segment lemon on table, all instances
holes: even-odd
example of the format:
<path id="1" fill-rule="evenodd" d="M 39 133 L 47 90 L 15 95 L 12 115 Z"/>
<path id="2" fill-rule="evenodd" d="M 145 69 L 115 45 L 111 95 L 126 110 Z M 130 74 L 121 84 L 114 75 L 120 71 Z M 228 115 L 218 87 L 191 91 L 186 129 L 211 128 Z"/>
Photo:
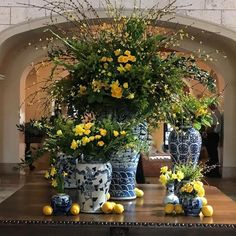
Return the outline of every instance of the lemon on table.
<path id="1" fill-rule="evenodd" d="M 107 193 L 106 196 L 107 202 L 110 198 L 110 193 Z"/>
<path id="2" fill-rule="evenodd" d="M 166 204 L 164 208 L 165 213 L 167 214 L 171 214 L 174 210 L 174 205 L 169 203 L 170 204 Z"/>
<path id="3" fill-rule="evenodd" d="M 213 212 L 213 207 L 210 205 L 205 205 L 207 206 L 203 206 L 201 210 L 203 215 L 207 217 L 208 217 L 212 216 L 214 211 Z"/>
<path id="4" fill-rule="evenodd" d="M 181 204 L 178 204 L 174 205 L 174 210 L 176 214 L 180 214 L 183 213 L 183 209 Z"/>
<path id="5" fill-rule="evenodd" d="M 115 203 L 113 202 L 106 202 L 102 205 L 101 210 L 105 213 L 111 213 L 113 210 Z"/>
<path id="6" fill-rule="evenodd" d="M 123 213 L 124 209 L 124 206 L 121 204 L 115 204 L 113 211 L 115 213 L 119 214 Z"/>
<path id="7" fill-rule="evenodd" d="M 75 203 L 73 203 L 70 209 L 70 213 L 73 215 L 78 215 L 80 211 L 80 207 L 79 204 Z"/>
<path id="8" fill-rule="evenodd" d="M 206 198 L 204 197 L 200 197 L 200 198 L 202 201 L 202 205 L 205 206 L 206 206 L 208 202 Z"/>
<path id="9" fill-rule="evenodd" d="M 142 197 L 144 196 L 144 192 L 140 189 L 139 188 L 135 188 L 134 191 L 135 191 L 136 197 L 139 197 L 137 198 Z"/>
<path id="10" fill-rule="evenodd" d="M 49 205 L 45 205 L 43 208 L 43 213 L 45 216 L 49 216 L 52 215 L 53 212 L 53 208 Z"/>

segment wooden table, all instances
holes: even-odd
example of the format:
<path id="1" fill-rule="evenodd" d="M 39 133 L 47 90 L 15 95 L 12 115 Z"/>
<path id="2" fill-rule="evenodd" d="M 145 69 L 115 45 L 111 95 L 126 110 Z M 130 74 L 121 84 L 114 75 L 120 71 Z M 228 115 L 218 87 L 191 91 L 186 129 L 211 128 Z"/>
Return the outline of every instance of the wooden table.
<path id="1" fill-rule="evenodd" d="M 133 235 L 137 236 L 146 234 L 149 235 L 163 235 L 167 236 L 172 235 L 189 235 L 193 236 L 198 235 L 236 235 L 236 203 L 217 189 L 207 185 L 206 190 L 208 201 L 214 208 L 214 217 L 205 217 L 167 216 L 164 214 L 162 201 L 165 194 L 164 188 L 159 185 L 142 185 L 138 186 L 145 191 L 144 197 L 134 200 L 121 202 L 125 207 L 125 211 L 122 215 L 114 214 L 86 214 L 82 213 L 77 216 L 51 216 L 47 217 L 42 215 L 42 206 L 50 202 L 50 197 L 53 193 L 50 187 L 40 174 L 39 176 L 33 176 L 27 184 L 10 197 L 0 204 L 0 236 L 17 235 L 32 236 L 41 235 L 45 236 L 50 235 L 54 235 L 58 236 L 67 234 L 71 236 L 76 235 Z M 69 190 L 73 200 L 76 201 L 76 190 Z"/>

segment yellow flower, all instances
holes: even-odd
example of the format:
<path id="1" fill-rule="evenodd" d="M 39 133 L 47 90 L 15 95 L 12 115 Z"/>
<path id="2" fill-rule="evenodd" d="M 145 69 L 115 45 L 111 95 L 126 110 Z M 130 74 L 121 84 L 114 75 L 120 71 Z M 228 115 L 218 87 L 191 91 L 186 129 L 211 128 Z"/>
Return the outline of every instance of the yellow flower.
<path id="1" fill-rule="evenodd" d="M 67 174 L 64 170 L 62 173 L 63 178 L 64 177 L 68 176 L 68 172 Z"/>
<path id="2" fill-rule="evenodd" d="M 102 136 L 100 135 L 95 135 L 95 139 L 101 139 Z"/>
<path id="3" fill-rule="evenodd" d="M 79 88 L 79 92 L 81 95 L 85 95 L 86 94 L 86 90 L 87 90 L 86 86 L 84 86 L 80 85 Z"/>
<path id="4" fill-rule="evenodd" d="M 57 180 L 55 179 L 53 179 L 51 183 L 51 184 L 54 188 L 58 186 Z"/>
<path id="5" fill-rule="evenodd" d="M 84 129 L 83 127 L 85 126 L 82 124 L 79 125 L 75 125 L 77 126 L 72 130 L 75 132 L 75 136 L 79 136 L 77 135 L 82 136 L 83 135 Z"/>
<path id="6" fill-rule="evenodd" d="M 108 62 L 112 62 L 113 60 L 113 58 L 109 57 L 107 59 Z"/>
<path id="7" fill-rule="evenodd" d="M 96 144 L 101 147 L 104 146 L 105 143 L 102 141 L 100 141 Z"/>
<path id="8" fill-rule="evenodd" d="M 121 131 L 120 134 L 124 136 L 126 135 L 126 131 Z"/>
<path id="9" fill-rule="evenodd" d="M 193 184 L 194 190 L 199 191 L 202 187 L 202 186 L 199 182 L 201 181 L 196 182 L 198 181 L 193 182 Z"/>
<path id="10" fill-rule="evenodd" d="M 102 136 L 106 136 L 107 132 L 106 130 L 101 128 L 100 130 L 99 128 L 100 133 Z"/>
<path id="11" fill-rule="evenodd" d="M 127 97 L 129 99 L 134 99 L 135 95 L 134 93 L 130 93 Z"/>
<path id="12" fill-rule="evenodd" d="M 129 56 L 131 55 L 131 52 L 128 50 L 127 49 L 124 53 L 124 55 Z"/>
<path id="13" fill-rule="evenodd" d="M 205 190 L 202 186 L 197 192 L 198 192 L 198 196 L 200 197 L 204 197 L 205 195 Z"/>
<path id="14" fill-rule="evenodd" d="M 117 131 L 113 131 L 113 134 L 116 138 L 119 134 L 119 132 Z"/>
<path id="15" fill-rule="evenodd" d="M 90 122 L 88 124 L 87 122 L 84 126 L 84 129 L 87 130 L 89 130 L 94 124 Z"/>
<path id="16" fill-rule="evenodd" d="M 110 77 L 113 75 L 111 74 L 113 73 L 109 72 L 106 74 Z M 104 84 L 103 85 L 104 87 Z"/>
<path id="17" fill-rule="evenodd" d="M 72 139 L 74 140 L 71 142 L 71 147 L 70 148 L 74 150 L 78 148 L 78 142 L 77 144 L 76 140 Z"/>
<path id="18" fill-rule="evenodd" d="M 91 141 L 90 140 L 86 135 L 85 137 L 83 137 L 81 141 L 82 141 L 82 145 L 84 146 Z"/>
<path id="19" fill-rule="evenodd" d="M 52 167 L 50 171 L 50 176 L 53 176 L 51 177 L 56 176 L 54 175 L 58 172 L 57 171 L 55 167 Z"/>
<path id="20" fill-rule="evenodd" d="M 132 62 L 135 62 L 136 61 L 136 57 L 135 56 L 131 56 L 131 55 L 127 57 L 128 60 Z"/>
<path id="21" fill-rule="evenodd" d="M 102 57 L 100 61 L 102 62 L 106 62 L 107 61 L 107 57 Z"/>
<path id="22" fill-rule="evenodd" d="M 177 171 L 177 180 L 180 181 L 184 178 L 184 173 L 181 171 Z"/>
<path id="23" fill-rule="evenodd" d="M 125 72 L 126 70 L 121 63 L 117 68 L 117 69 L 121 74 Z"/>
<path id="24" fill-rule="evenodd" d="M 126 90 L 129 86 L 127 82 L 126 81 L 124 84 L 123 82 L 123 86 Z"/>
<path id="25" fill-rule="evenodd" d="M 129 59 L 129 57 L 125 56 L 119 56 L 118 58 L 118 62 L 121 63 L 127 63 Z"/>
<path id="26" fill-rule="evenodd" d="M 167 176 L 163 174 L 161 176 L 160 174 L 159 181 L 160 181 L 162 185 L 166 185 L 167 181 Z"/>
<path id="27" fill-rule="evenodd" d="M 50 176 L 49 171 L 46 171 L 44 177 L 47 179 L 49 179 Z"/>
<path id="28" fill-rule="evenodd" d="M 171 177 L 173 180 L 177 179 L 177 174 L 173 173 L 171 176 Z"/>
<path id="29" fill-rule="evenodd" d="M 196 117 L 204 115 L 206 115 L 208 112 L 206 108 L 200 107 L 202 108 L 200 108 L 197 110 L 195 116 L 196 114 Z"/>
<path id="30" fill-rule="evenodd" d="M 89 139 L 90 141 L 94 141 L 95 137 L 94 136 L 90 136 Z"/>
<path id="31" fill-rule="evenodd" d="M 168 166 L 163 166 L 162 168 L 161 166 L 160 173 L 165 174 L 168 170 Z"/>
<path id="32" fill-rule="evenodd" d="M 57 132 L 57 136 L 62 136 L 63 134 L 61 130 L 58 130 Z"/>
<path id="33" fill-rule="evenodd" d="M 111 96 L 116 98 L 120 98 L 122 97 L 122 93 L 123 91 L 121 87 L 119 87 L 119 84 L 118 79 L 117 81 L 112 83 L 111 86 Z"/>
<path id="34" fill-rule="evenodd" d="M 126 69 L 124 70 L 130 71 L 132 67 L 132 65 L 131 64 L 127 63 L 124 68 Z"/>
<path id="35" fill-rule="evenodd" d="M 86 135 L 88 135 L 92 132 L 88 129 L 84 131 L 85 136 Z"/>
<path id="36" fill-rule="evenodd" d="M 192 185 L 189 183 L 185 185 L 185 191 L 188 193 L 190 193 L 194 190 Z"/>
<path id="37" fill-rule="evenodd" d="M 93 80 L 92 83 L 92 88 L 94 92 L 100 92 L 101 88 L 102 90 L 103 84 L 101 80 Z"/>
<path id="38" fill-rule="evenodd" d="M 118 49 L 114 51 L 115 56 L 119 56 L 121 54 L 121 50 L 119 49 Z"/>

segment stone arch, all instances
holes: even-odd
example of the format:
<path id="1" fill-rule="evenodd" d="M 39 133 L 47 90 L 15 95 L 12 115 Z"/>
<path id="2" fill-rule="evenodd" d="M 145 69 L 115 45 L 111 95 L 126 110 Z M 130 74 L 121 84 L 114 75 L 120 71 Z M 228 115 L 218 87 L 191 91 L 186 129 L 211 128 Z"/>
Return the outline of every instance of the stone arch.
<path id="1" fill-rule="evenodd" d="M 29 41 L 36 41 L 40 38 L 45 35 L 44 31 L 46 23 L 49 22 L 49 18 L 43 18 L 22 23 L 5 30 L 0 33 L 0 73 L 4 79 L 0 81 L 0 162 L 11 163 L 19 162 L 20 158 L 19 153 L 19 134 L 15 126 L 19 121 L 20 87 L 20 81 L 27 67 L 33 62 L 40 60 L 46 56 L 46 51 L 42 49 L 39 44 L 38 50 L 33 50 L 33 47 L 27 45 Z M 177 16 L 170 21 L 163 19 L 161 23 L 163 27 L 174 28 L 181 28 L 185 27 L 188 32 L 195 36 L 196 40 L 192 41 L 188 39 L 184 40 L 179 47 L 180 50 L 191 52 L 199 47 L 199 41 L 205 42 L 200 46 L 207 52 L 214 52 L 212 56 L 218 60 L 210 63 L 211 67 L 224 78 L 226 84 L 228 84 L 224 98 L 225 102 L 224 117 L 224 152 L 223 150 L 224 160 L 223 164 L 225 176 L 230 168 L 236 167 L 236 158 L 234 158 L 236 150 L 235 140 L 236 138 L 236 128 L 233 123 L 236 119 L 236 106 L 235 102 L 236 98 L 235 60 L 236 56 L 236 32 L 230 30 L 221 26 L 184 16 Z M 228 58 L 224 59 L 221 55 L 216 53 L 216 49 L 224 51 Z M 59 17 L 57 20 L 58 24 L 65 24 L 64 19 Z M 101 10 L 99 13 L 101 17 L 106 17 L 105 12 Z M 129 14 L 128 10 L 124 13 Z"/>

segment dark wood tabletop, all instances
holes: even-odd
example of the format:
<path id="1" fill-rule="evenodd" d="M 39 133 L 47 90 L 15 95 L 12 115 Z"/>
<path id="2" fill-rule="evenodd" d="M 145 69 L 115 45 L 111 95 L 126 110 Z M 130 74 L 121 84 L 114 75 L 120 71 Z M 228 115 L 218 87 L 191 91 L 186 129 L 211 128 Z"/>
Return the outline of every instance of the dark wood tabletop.
<path id="1" fill-rule="evenodd" d="M 179 215 L 175 216 L 165 215 L 163 208 L 162 200 L 165 195 L 165 190 L 163 186 L 150 184 L 138 185 L 145 193 L 144 198 L 138 198 L 131 201 L 125 201 L 119 202 L 124 205 L 126 211 L 122 214 L 89 214 L 81 213 L 77 216 L 44 216 L 42 213 L 42 207 L 50 202 L 50 198 L 54 193 L 45 179 L 40 175 L 35 175 L 24 186 L 10 197 L 0 204 L 0 232 L 6 232 L 6 234 L 0 234 L 1 236 L 8 235 L 36 235 L 65 235 L 60 233 L 64 230 L 72 235 L 76 232 L 74 228 L 79 228 L 82 236 L 83 231 L 86 235 L 108 235 L 108 232 L 113 235 L 129 235 L 147 232 L 154 235 L 156 231 L 171 235 L 179 231 L 183 236 L 185 231 L 194 235 L 201 231 L 205 232 L 212 231 L 216 236 L 219 232 L 228 235 L 236 235 L 236 203 L 215 187 L 211 186 L 206 186 L 206 195 L 209 204 L 213 206 L 215 214 L 211 217 L 205 217 L 201 215 L 198 217 L 183 216 Z M 75 203 L 77 200 L 77 190 L 68 191 Z M 92 231 L 88 234 L 86 234 L 87 230 Z"/>

